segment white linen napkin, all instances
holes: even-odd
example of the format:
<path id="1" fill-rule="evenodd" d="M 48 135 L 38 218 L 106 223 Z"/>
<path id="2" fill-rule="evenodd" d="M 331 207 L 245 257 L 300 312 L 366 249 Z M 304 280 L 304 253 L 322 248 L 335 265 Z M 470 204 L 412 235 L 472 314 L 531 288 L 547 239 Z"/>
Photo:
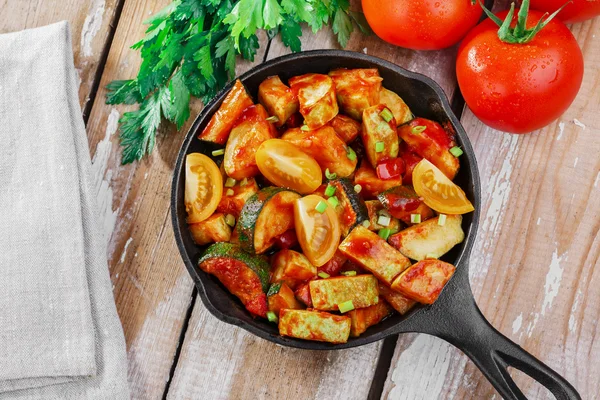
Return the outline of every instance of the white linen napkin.
<path id="1" fill-rule="evenodd" d="M 86 133 L 79 106 L 69 27 L 66 21 L 44 27 L 0 35 L 0 399 L 129 399 L 124 335 L 115 307 L 107 266 L 106 239 L 101 231 L 91 184 L 91 164 Z"/>

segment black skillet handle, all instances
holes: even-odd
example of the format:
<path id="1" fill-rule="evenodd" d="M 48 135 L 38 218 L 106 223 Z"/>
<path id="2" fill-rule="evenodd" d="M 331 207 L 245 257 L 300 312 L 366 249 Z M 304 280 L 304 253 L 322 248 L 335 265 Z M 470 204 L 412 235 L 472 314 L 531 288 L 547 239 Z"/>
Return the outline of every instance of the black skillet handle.
<path id="1" fill-rule="evenodd" d="M 473 361 L 504 399 L 511 400 L 527 399 L 511 378 L 506 367 L 514 367 L 525 373 L 544 386 L 559 400 L 580 400 L 581 397 L 573 386 L 563 377 L 499 332 L 483 316 L 476 304 L 469 285 L 468 269 L 466 265 L 458 269 L 454 277 L 448 284 L 434 305 L 407 319 L 405 324 L 401 324 L 401 332 L 419 332 L 434 335 L 447 341 L 461 350 Z"/>

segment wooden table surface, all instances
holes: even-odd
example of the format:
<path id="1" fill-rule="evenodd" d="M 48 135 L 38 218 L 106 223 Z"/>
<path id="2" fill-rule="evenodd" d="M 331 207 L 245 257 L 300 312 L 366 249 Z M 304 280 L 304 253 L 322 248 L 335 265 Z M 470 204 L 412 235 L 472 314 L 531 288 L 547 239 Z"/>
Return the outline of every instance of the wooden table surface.
<path id="1" fill-rule="evenodd" d="M 129 47 L 144 35 L 143 19 L 167 5 L 171 0 L 0 0 L 0 32 L 10 32 L 67 19 L 71 25 L 76 67 L 80 81 L 80 100 L 87 126 L 97 196 L 102 212 L 109 249 L 108 257 L 115 299 L 126 337 L 132 398 L 139 399 L 411 399 L 499 399 L 498 395 L 474 365 L 457 349 L 437 338 L 413 333 L 354 349 L 325 352 L 304 351 L 280 347 L 215 319 L 199 300 L 176 247 L 171 226 L 169 201 L 172 167 L 189 123 L 178 133 L 172 126 L 161 129 L 157 148 L 148 160 L 122 167 L 116 121 L 129 107 L 104 105 L 106 83 L 135 76 L 141 58 Z M 482 218 L 470 265 L 472 287 L 482 312 L 500 331 L 565 376 L 578 389 L 584 399 L 599 399 L 600 387 L 600 251 L 600 18 L 570 27 L 584 52 L 586 66 L 583 85 L 575 102 L 561 118 L 542 130 L 525 136 L 508 135 L 486 127 L 465 107 L 460 118 L 475 148 L 482 181 Z M 416 52 L 393 47 L 375 38 L 354 33 L 347 48 L 383 58 L 436 79 L 452 100 L 457 92 L 454 68 L 455 48 L 437 52 Z M 304 30 L 303 49 L 338 48 L 331 32 L 326 29 L 316 35 Z M 516 370 L 511 371 L 519 386 L 532 399 L 552 398 L 542 387 Z M 289 52 L 277 38 L 269 44 L 264 34 L 257 63 Z M 238 65 L 239 74 L 253 66 L 247 63 Z M 193 105 L 192 116 L 202 109 L 198 100 Z M 503 0 L 495 8 L 506 6 Z"/>

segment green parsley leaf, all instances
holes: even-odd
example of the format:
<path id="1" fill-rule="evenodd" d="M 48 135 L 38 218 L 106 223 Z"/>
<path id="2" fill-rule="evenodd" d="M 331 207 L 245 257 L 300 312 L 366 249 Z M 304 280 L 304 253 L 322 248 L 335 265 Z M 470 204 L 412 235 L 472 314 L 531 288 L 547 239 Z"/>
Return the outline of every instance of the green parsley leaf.
<path id="1" fill-rule="evenodd" d="M 200 48 L 194 55 L 193 59 L 198 62 L 198 68 L 205 79 L 209 79 L 213 74 L 213 70 L 211 54 L 211 49 L 209 45 Z"/>
<path id="2" fill-rule="evenodd" d="M 167 118 L 177 125 L 177 129 L 181 129 L 181 128 L 189 117 L 190 113 L 189 105 L 190 97 L 190 92 L 186 86 L 184 77 L 181 68 L 173 76 L 169 84 L 170 100 L 170 106 L 166 114 Z"/>
<path id="3" fill-rule="evenodd" d="M 298 23 L 291 18 L 287 16 L 286 18 L 281 26 L 279 31 L 282 41 L 285 46 L 290 48 L 293 52 L 297 52 L 301 51 L 301 42 L 299 38 L 302 36 L 302 30 L 299 23 Z"/>
<path id="4" fill-rule="evenodd" d="M 312 3 L 304 0 L 281 0 L 281 6 L 288 16 L 296 15 L 299 21 L 304 22 L 311 24 L 315 18 L 312 13 L 314 10 Z M 321 1 L 316 3 L 322 3 Z"/>
<path id="5" fill-rule="evenodd" d="M 240 38 L 240 52 L 242 56 L 245 60 L 254 61 L 254 58 L 259 47 L 258 37 L 254 33 L 247 38 L 243 36 Z"/>
<path id="6" fill-rule="evenodd" d="M 264 29 L 272 29 L 278 26 L 282 23 L 283 19 L 281 14 L 283 10 L 277 1 L 278 0 L 263 0 L 264 2 L 263 14 L 264 26 L 261 27 Z M 249 37 L 249 34 L 244 36 Z"/>
<path id="7" fill-rule="evenodd" d="M 133 104 L 143 101 L 136 81 L 131 79 L 129 80 L 118 80 L 110 82 L 106 87 L 107 91 L 106 98 L 106 104 Z"/>
<path id="8" fill-rule="evenodd" d="M 342 47 L 346 47 L 348 41 L 351 33 L 353 29 L 352 21 L 346 12 L 341 9 L 336 11 L 332 27 L 333 31 L 337 36 L 338 42 Z"/>

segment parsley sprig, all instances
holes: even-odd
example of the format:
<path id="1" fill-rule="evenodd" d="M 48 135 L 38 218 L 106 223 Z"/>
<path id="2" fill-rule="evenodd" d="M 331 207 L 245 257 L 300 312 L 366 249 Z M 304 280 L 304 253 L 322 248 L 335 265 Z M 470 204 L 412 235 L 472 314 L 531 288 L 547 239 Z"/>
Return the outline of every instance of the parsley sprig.
<path id="1" fill-rule="evenodd" d="M 349 10 L 349 0 L 177 0 L 144 22 L 148 25 L 145 37 L 131 47 L 141 52 L 142 62 L 136 79 L 113 81 L 107 85 L 106 104 L 139 104 L 139 109 L 124 113 L 120 121 L 120 141 L 123 148 L 122 163 L 126 164 L 141 159 L 152 152 L 156 142 L 156 132 L 163 119 L 170 121 L 180 129 L 190 116 L 189 102 L 192 95 L 207 103 L 235 76 L 236 57 L 240 55 L 247 60 L 254 61 L 259 44 L 257 30 L 267 30 L 270 38 L 279 34 L 285 46 L 296 52 L 301 50 L 301 24 L 306 23 L 315 32 L 330 23 L 340 45 L 345 48 L 355 24 L 364 34 L 370 31 L 363 15 Z"/>

